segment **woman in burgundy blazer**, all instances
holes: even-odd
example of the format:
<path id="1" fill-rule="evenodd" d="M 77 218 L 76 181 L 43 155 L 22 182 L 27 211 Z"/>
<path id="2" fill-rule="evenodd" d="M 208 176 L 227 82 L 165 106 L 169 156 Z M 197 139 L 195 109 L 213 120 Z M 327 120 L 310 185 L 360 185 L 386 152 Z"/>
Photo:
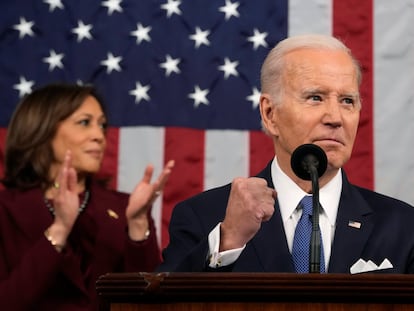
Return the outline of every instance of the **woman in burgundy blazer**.
<path id="1" fill-rule="evenodd" d="M 142 179 L 130 195 L 107 189 L 92 176 L 99 171 L 106 145 L 106 117 L 102 103 L 92 87 L 86 86 L 64 85 L 50 85 L 35 91 L 24 99 L 17 108 L 8 127 L 5 157 L 5 175 L 2 181 L 5 187 L 0 193 L 0 306 L 5 310 L 96 310 L 98 305 L 95 289 L 95 283 L 98 277 L 106 272 L 151 271 L 161 262 L 153 220 L 150 215 L 150 207 L 165 185 L 174 163 L 170 160 L 157 180 L 151 183 L 153 167 L 148 166 Z"/>

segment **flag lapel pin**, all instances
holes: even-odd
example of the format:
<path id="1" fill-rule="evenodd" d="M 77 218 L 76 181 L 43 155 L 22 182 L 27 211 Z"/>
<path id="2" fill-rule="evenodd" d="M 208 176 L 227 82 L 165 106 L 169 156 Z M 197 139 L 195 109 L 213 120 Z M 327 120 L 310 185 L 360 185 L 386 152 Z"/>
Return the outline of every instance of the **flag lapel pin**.
<path id="1" fill-rule="evenodd" d="M 360 229 L 361 227 L 361 223 L 359 222 L 350 220 L 348 223 L 348 226 L 353 228 Z"/>

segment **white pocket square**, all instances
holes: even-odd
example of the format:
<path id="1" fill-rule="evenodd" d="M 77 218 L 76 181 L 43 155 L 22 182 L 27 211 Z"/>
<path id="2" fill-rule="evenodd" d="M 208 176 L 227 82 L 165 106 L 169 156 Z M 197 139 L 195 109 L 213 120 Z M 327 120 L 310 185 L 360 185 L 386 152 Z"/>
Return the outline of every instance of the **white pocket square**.
<path id="1" fill-rule="evenodd" d="M 366 261 L 362 259 L 359 259 L 355 264 L 354 263 L 350 269 L 350 273 L 353 274 L 362 273 L 366 272 L 373 271 L 388 269 L 393 268 L 393 266 L 390 261 L 386 258 L 382 262 L 378 267 L 374 262 L 370 260 Z"/>

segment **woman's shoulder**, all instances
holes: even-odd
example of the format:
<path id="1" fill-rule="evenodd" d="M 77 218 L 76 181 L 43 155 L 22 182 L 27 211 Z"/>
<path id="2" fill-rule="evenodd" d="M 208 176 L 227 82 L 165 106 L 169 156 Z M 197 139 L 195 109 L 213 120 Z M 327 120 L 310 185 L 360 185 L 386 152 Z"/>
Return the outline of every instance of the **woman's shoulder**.
<path id="1" fill-rule="evenodd" d="M 25 215 L 26 218 L 28 214 L 32 213 L 32 211 L 37 211 L 37 207 L 33 209 L 34 206 L 40 206 L 44 204 L 42 192 L 40 188 L 35 188 L 27 190 L 23 190 L 14 188 L 8 188 L 0 190 L 0 208 L 2 212 L 6 211 L 6 213 L 17 213 L 21 215 Z M 36 212 L 33 213 L 36 214 Z"/>
<path id="2" fill-rule="evenodd" d="M 13 202 L 17 200 L 22 200 L 29 199 L 33 197 L 37 197 L 40 193 L 40 189 L 36 188 L 25 190 L 20 189 L 16 188 L 4 188 L 0 190 L 0 202 Z"/>
<path id="3" fill-rule="evenodd" d="M 5 204 L 2 203 L 7 203 L 13 201 L 14 201 L 15 195 L 14 191 L 10 189 L 4 189 L 4 188 L 0 190 L 0 204 L 1 206 Z"/>

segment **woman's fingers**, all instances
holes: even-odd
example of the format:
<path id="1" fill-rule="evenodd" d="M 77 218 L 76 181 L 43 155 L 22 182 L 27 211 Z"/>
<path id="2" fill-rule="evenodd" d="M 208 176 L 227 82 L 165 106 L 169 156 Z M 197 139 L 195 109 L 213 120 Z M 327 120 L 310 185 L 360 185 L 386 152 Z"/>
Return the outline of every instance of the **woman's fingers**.
<path id="1" fill-rule="evenodd" d="M 156 193 L 162 191 L 170 175 L 175 164 L 175 161 L 173 160 L 169 160 L 158 178 L 154 183 Z"/>

